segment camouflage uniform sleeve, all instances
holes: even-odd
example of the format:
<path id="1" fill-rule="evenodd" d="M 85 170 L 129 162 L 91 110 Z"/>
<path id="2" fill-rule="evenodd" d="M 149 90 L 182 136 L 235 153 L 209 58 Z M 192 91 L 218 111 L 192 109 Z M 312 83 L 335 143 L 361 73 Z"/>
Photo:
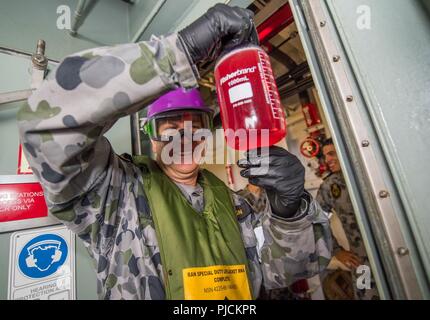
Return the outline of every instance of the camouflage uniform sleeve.
<path id="1" fill-rule="evenodd" d="M 87 234 L 96 234 L 103 225 L 107 226 L 106 235 L 110 234 L 115 223 L 117 209 L 121 199 L 121 190 L 124 184 L 134 178 L 129 166 L 115 154 L 104 135 L 120 117 L 131 114 L 166 91 L 179 86 L 191 87 L 196 85 L 196 76 L 175 33 L 166 37 L 152 38 L 151 41 L 91 49 L 66 57 L 55 70 L 32 95 L 18 113 L 18 122 L 22 144 L 27 158 L 35 174 L 42 185 L 50 212 L 73 231 L 83 236 Z"/>
<path id="2" fill-rule="evenodd" d="M 328 217 L 316 201 L 312 199 L 310 194 L 306 193 L 303 197 L 300 209 L 295 217 L 288 219 L 283 218 L 275 215 L 270 211 L 261 217 L 264 237 L 264 243 L 261 249 L 261 263 L 264 282 L 263 283 L 266 289 L 271 289 L 284 288 L 301 279 L 309 278 L 323 271 L 329 263 L 331 258 L 332 242 L 330 227 Z"/>
<path id="3" fill-rule="evenodd" d="M 330 212 L 332 209 L 331 199 L 329 195 L 331 191 L 330 190 L 328 184 L 323 182 L 320 187 L 317 194 L 316 200 L 325 212 Z M 335 237 L 332 237 L 333 245 L 332 253 L 334 257 L 340 250 L 344 249 L 340 246 Z"/>
<path id="4" fill-rule="evenodd" d="M 330 191 L 327 183 L 324 182 L 321 184 L 316 197 L 316 200 L 323 209 L 324 210 L 327 212 L 331 211 L 332 207 L 329 195 Z"/>
<path id="5" fill-rule="evenodd" d="M 234 194 L 236 207 L 242 203 L 238 217 L 247 254 L 251 267 L 254 293 L 260 283 L 268 290 L 288 287 L 299 279 L 309 278 L 323 271 L 329 264 L 331 257 L 332 240 L 328 216 L 314 199 L 307 192 L 302 199 L 301 208 L 294 218 L 286 219 L 273 215 L 269 206 L 262 212 L 254 212 L 250 203 L 239 194 Z M 258 271 L 255 266 L 258 258 Z"/>

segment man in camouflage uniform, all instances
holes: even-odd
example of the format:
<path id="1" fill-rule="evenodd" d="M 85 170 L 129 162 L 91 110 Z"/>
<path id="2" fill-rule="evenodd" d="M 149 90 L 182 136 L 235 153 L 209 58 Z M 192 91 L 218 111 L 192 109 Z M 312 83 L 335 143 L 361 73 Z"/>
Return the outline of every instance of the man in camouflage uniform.
<path id="1" fill-rule="evenodd" d="M 357 223 L 351 201 L 334 145 L 331 139 L 329 139 L 323 143 L 323 154 L 327 165 L 331 173 L 324 181 L 321 185 L 316 199 L 326 212 L 333 211 L 338 215 L 350 246 L 350 251 L 343 249 L 337 242 L 333 236 L 333 256 L 350 270 L 352 275 L 352 285 L 355 291 L 355 295 L 356 299 L 364 300 L 377 299 L 378 295 L 374 281 L 371 282 L 371 289 L 357 290 L 355 270 L 359 265 L 365 265 L 370 266 L 363 240 Z"/>
<path id="2" fill-rule="evenodd" d="M 132 114 L 153 101 L 165 92 L 179 87 L 190 88 L 197 86 L 196 63 L 214 60 L 225 45 L 238 45 L 247 40 L 254 29 L 251 14 L 246 10 L 217 4 L 202 17 L 179 33 L 143 42 L 92 49 L 68 56 L 29 99 L 18 113 L 19 128 L 26 155 L 35 175 L 42 184 L 50 213 L 57 218 L 82 239 L 96 264 L 97 286 L 100 299 L 155 299 L 176 298 L 170 292 L 170 279 L 184 271 L 166 267 L 160 241 L 166 235 L 159 232 L 153 211 L 155 207 L 149 201 L 146 177 L 152 173 L 148 166 L 116 156 L 104 135 L 120 117 Z M 253 177 L 248 169 L 258 161 L 258 156 L 250 154 L 247 161 L 242 161 L 243 175 L 254 183 L 268 188 L 273 180 L 284 189 L 270 189 L 272 212 L 262 214 L 254 213 L 241 197 L 234 196 L 238 214 L 234 229 L 238 231 L 244 251 L 252 297 L 256 298 L 262 286 L 268 289 L 285 287 L 298 279 L 310 277 L 322 271 L 331 259 L 331 240 L 327 216 L 303 188 L 304 170 L 287 151 L 270 150 L 270 164 L 267 176 Z M 264 244 L 258 252 L 254 228 L 257 224 L 263 226 Z M 219 224 L 213 219 L 207 225 L 216 231 Z M 200 252 L 183 252 L 178 251 L 189 257 L 198 256 Z M 178 234 L 178 239 L 186 244 L 187 234 Z M 169 180 L 170 176 L 161 172 L 160 178 Z M 181 190 L 184 200 L 182 206 L 186 205 L 186 192 Z M 202 243 L 209 248 L 213 243 Z M 176 212 L 167 212 L 173 218 Z M 207 190 L 203 188 L 205 202 Z"/>

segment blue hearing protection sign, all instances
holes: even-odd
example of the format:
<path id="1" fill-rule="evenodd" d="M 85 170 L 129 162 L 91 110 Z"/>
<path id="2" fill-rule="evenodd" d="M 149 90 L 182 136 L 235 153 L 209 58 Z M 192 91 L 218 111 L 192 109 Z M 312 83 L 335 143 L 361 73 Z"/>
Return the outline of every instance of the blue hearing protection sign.
<path id="1" fill-rule="evenodd" d="M 66 241 L 61 236 L 54 234 L 43 234 L 32 239 L 26 243 L 19 254 L 18 263 L 19 268 L 24 275 L 33 278 L 42 278 L 54 274 L 64 263 L 68 253 L 68 247 Z"/>
<path id="2" fill-rule="evenodd" d="M 26 299 L 31 300 L 35 299 L 48 300 L 57 299 L 74 299 L 75 294 L 74 277 L 75 270 L 74 265 L 74 235 L 63 226 L 42 228 L 19 232 L 15 232 L 11 237 L 9 268 L 9 276 L 8 299 Z"/>

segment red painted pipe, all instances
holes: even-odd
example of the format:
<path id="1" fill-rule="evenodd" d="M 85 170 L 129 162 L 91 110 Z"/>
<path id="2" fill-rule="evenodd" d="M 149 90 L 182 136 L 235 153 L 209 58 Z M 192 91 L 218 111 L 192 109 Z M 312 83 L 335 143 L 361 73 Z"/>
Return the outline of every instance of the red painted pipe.
<path id="1" fill-rule="evenodd" d="M 290 7 L 288 3 L 287 3 L 282 6 L 270 16 L 261 24 L 257 27 L 257 31 L 259 35 L 259 39 L 261 44 L 263 45 L 267 42 L 273 37 L 294 21 L 293 15 Z"/>

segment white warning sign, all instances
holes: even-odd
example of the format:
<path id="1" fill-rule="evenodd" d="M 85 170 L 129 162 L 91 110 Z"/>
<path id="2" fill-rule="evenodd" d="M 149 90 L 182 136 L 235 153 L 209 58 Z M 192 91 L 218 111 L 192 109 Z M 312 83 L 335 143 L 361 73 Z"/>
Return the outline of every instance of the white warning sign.
<path id="1" fill-rule="evenodd" d="M 74 235 L 63 226 L 51 227 L 12 233 L 10 245 L 8 299 L 13 300 L 68 300 L 75 299 L 75 260 Z"/>

